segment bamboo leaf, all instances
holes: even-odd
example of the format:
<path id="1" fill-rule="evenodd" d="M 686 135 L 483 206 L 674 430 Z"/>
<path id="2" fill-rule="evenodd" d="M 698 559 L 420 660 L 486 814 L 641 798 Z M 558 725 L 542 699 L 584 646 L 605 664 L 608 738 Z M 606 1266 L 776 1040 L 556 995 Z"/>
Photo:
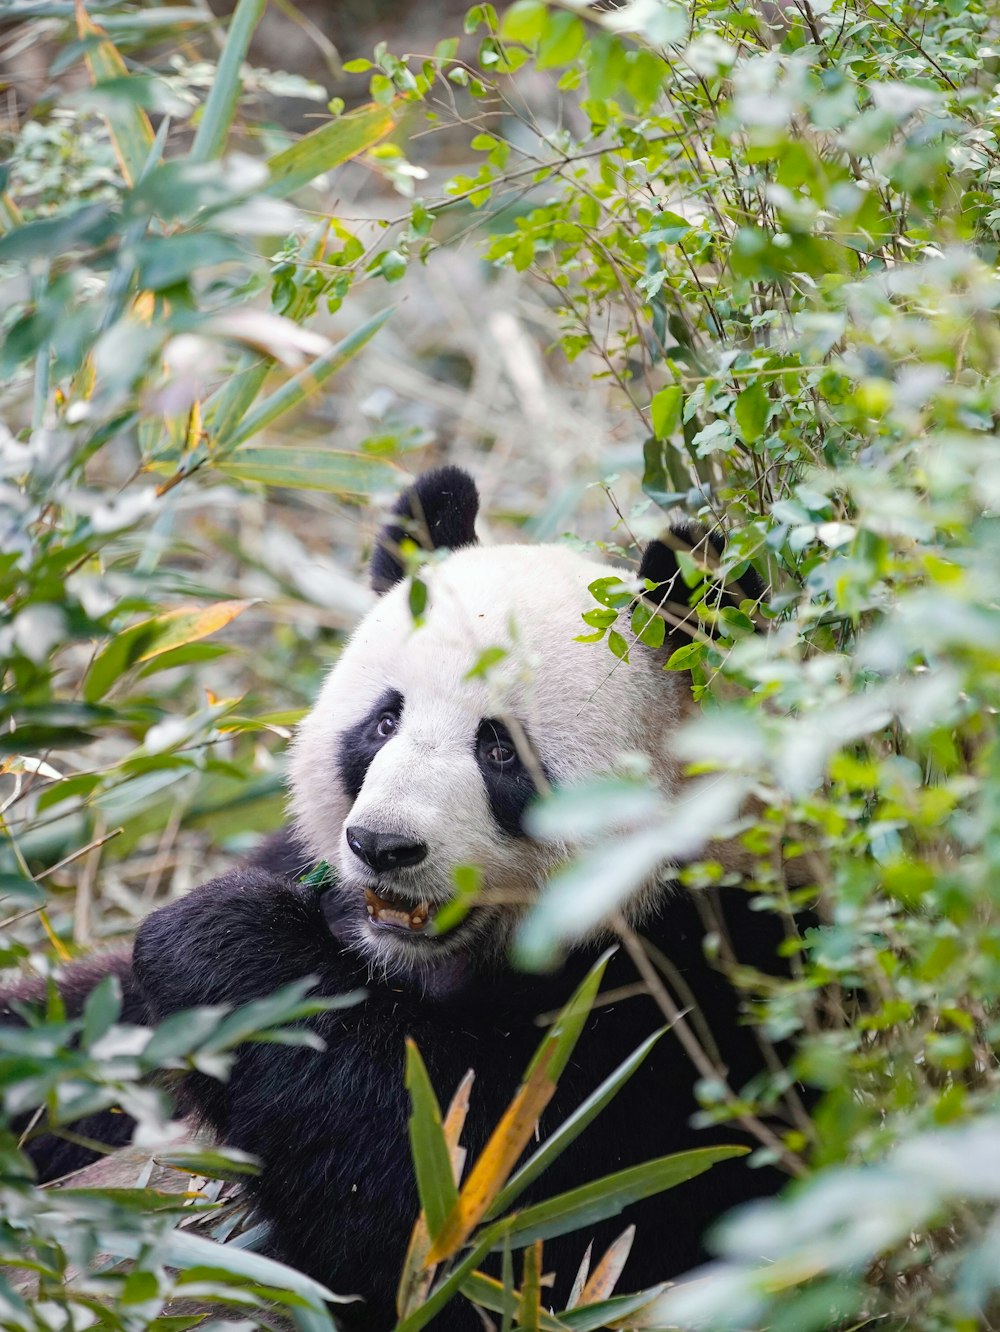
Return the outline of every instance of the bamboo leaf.
<path id="1" fill-rule="evenodd" d="M 398 1318 L 404 1318 L 425 1301 L 432 1285 L 436 1268 L 426 1262 L 431 1243 L 425 1213 L 421 1211 L 413 1228 L 402 1270 L 396 1301 Z M 443 1123 L 443 1132 L 448 1151 L 456 1191 L 460 1180 L 466 1154 L 459 1141 L 468 1112 L 471 1090 L 475 1075 L 470 1068 L 463 1078 L 453 1097 Z"/>
<path id="2" fill-rule="evenodd" d="M 611 947 L 599 957 L 565 1006 L 533 1057 L 526 1074 L 526 1080 L 530 1078 L 539 1063 L 547 1061 L 550 1077 L 555 1081 L 560 1077 L 572 1054 L 595 1000 L 608 963 L 615 950 Z M 551 1048 L 551 1057 L 546 1053 Z"/>
<path id="3" fill-rule="evenodd" d="M 511 1171 L 527 1145 L 572 1053 L 597 993 L 612 951 L 608 950 L 594 965 L 562 1011 L 553 1027 L 543 1040 L 528 1066 L 523 1082 L 501 1118 L 474 1166 L 443 1229 L 437 1236 L 427 1261 L 436 1262 L 452 1255 L 464 1242 L 487 1213 L 506 1183 Z"/>
<path id="4" fill-rule="evenodd" d="M 389 307 L 368 320 L 352 333 L 318 357 L 254 407 L 244 417 L 234 433 L 223 438 L 216 436 L 213 442 L 216 450 L 228 452 L 247 441 L 302 402 L 362 349 L 388 320 L 394 309 Z"/>
<path id="5" fill-rule="evenodd" d="M 204 424 L 217 441 L 225 441 L 234 435 L 238 426 L 256 398 L 274 364 L 270 357 L 244 353 L 228 377 L 225 385 L 209 397 L 204 406 Z M 308 265 L 323 258 L 330 229 L 329 222 L 324 219 L 314 227 L 302 249 L 302 263 Z M 306 302 L 310 294 L 302 288 L 285 313 L 298 322 L 306 313 Z"/>
<path id="6" fill-rule="evenodd" d="M 606 1300 L 612 1295 L 629 1256 L 633 1244 L 636 1228 L 631 1224 L 608 1248 L 586 1283 L 578 1301 L 581 1306 L 592 1305 Z"/>
<path id="7" fill-rule="evenodd" d="M 476 1162 L 444 1226 L 439 1229 L 427 1260 L 434 1264 L 454 1254 L 466 1240 L 486 1213 L 530 1139 L 540 1116 L 557 1086 L 547 1072 L 552 1055 L 550 1050 L 548 1058 L 536 1064 L 509 1104 Z"/>
<path id="8" fill-rule="evenodd" d="M 241 89 L 241 68 L 249 47 L 252 36 L 264 11 L 267 0 L 238 0 L 230 22 L 226 40 L 219 58 L 214 78 L 190 152 L 190 161 L 203 162 L 220 157 L 223 153 L 235 113 Z"/>
<path id="9" fill-rule="evenodd" d="M 152 150 L 154 137 L 149 118 L 141 107 L 130 101 L 113 99 L 103 113 L 108 126 L 120 168 L 127 184 L 133 187 L 139 178 Z M 78 36 L 85 43 L 86 61 L 94 86 L 111 80 L 128 78 L 128 70 L 120 54 L 103 29 L 93 23 L 88 14 L 82 0 L 76 0 L 76 20 Z"/>
<path id="10" fill-rule="evenodd" d="M 221 1270 L 278 1290 L 287 1290 L 297 1295 L 319 1314 L 324 1314 L 324 1302 L 353 1303 L 359 1296 L 335 1294 L 320 1283 L 278 1261 L 230 1244 L 220 1244 L 185 1231 L 171 1230 L 161 1237 L 158 1255 L 163 1264 L 183 1270 L 197 1266 Z M 144 1242 L 138 1234 L 125 1233 L 109 1234 L 105 1230 L 109 1250 L 123 1257 L 138 1258 Z"/>
<path id="11" fill-rule="evenodd" d="M 116 635 L 91 663 L 83 682 L 83 697 L 88 702 L 98 702 L 123 673 L 136 663 L 148 661 L 174 649 L 206 637 L 228 624 L 254 602 L 250 600 L 223 602 L 208 606 L 181 607 L 132 626 Z"/>
<path id="12" fill-rule="evenodd" d="M 154 642 L 144 650 L 138 658 L 139 662 L 144 662 L 163 653 L 209 636 L 230 623 L 256 601 L 252 599 L 226 601 L 203 607 L 181 607 L 165 613 L 149 623 L 156 625 Z"/>
<path id="13" fill-rule="evenodd" d="M 390 133 L 396 125 L 392 106 L 370 104 L 335 119 L 304 136 L 269 160 L 270 180 L 266 193 L 283 198 L 339 164 L 356 157 Z"/>
<path id="14" fill-rule="evenodd" d="M 669 1283 L 665 1283 L 631 1294 L 623 1294 L 600 1302 L 561 1313 L 559 1317 L 562 1326 L 577 1332 L 595 1332 L 599 1328 L 624 1326 L 629 1329 L 643 1324 L 634 1318 L 637 1312 L 647 1307 L 663 1293 Z"/>
<path id="15" fill-rule="evenodd" d="M 492 1229 L 490 1234 L 484 1236 L 474 1245 L 463 1259 L 433 1291 L 426 1301 L 398 1324 L 392 1332 L 417 1332 L 429 1323 L 461 1288 L 464 1281 L 489 1252 L 492 1236 Z"/>
<path id="16" fill-rule="evenodd" d="M 461 1285 L 462 1293 L 475 1304 L 484 1309 L 504 1315 L 512 1320 L 517 1316 L 521 1303 L 521 1293 L 516 1289 L 508 1289 L 499 1281 L 479 1271 L 470 1274 Z M 540 1310 L 538 1325 L 542 1332 L 559 1332 L 565 1326 L 559 1319 L 544 1310 Z"/>
<path id="17" fill-rule="evenodd" d="M 618 1214 L 631 1203 L 667 1190 L 695 1177 L 719 1162 L 747 1154 L 750 1148 L 738 1145 L 725 1145 L 677 1153 L 609 1175 L 524 1210 L 490 1228 L 494 1249 L 501 1248 L 506 1236 L 513 1247 L 520 1247 L 590 1226 Z"/>
<path id="18" fill-rule="evenodd" d="M 406 1087 L 410 1095 L 412 1108 L 409 1123 L 411 1150 L 420 1201 L 430 1236 L 436 1238 L 458 1199 L 439 1106 L 425 1066 L 415 1042 L 408 1038 L 406 1042 Z"/>
<path id="19" fill-rule="evenodd" d="M 524 1255 L 523 1280 L 518 1309 L 518 1324 L 526 1332 L 540 1332 L 542 1252 L 542 1243 L 540 1239 L 528 1247 Z"/>
<path id="20" fill-rule="evenodd" d="M 608 1076 L 542 1144 L 523 1166 L 512 1176 L 494 1202 L 488 1213 L 489 1218 L 500 1215 L 584 1130 L 610 1102 L 633 1075 L 666 1029 L 665 1028 L 652 1034 Z"/>
<path id="21" fill-rule="evenodd" d="M 216 467 L 219 471 L 238 480 L 282 487 L 319 490 L 337 494 L 368 495 L 398 483 L 398 473 L 395 467 L 385 459 L 321 448 L 271 447 L 248 446 L 237 450 Z"/>

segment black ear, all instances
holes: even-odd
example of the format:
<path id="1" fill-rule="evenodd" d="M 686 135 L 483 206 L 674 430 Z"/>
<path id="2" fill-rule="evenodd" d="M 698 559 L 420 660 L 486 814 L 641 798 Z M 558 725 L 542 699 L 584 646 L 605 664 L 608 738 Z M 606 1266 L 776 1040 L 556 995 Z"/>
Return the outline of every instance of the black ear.
<path id="1" fill-rule="evenodd" d="M 400 556 L 400 543 L 407 537 L 426 550 L 453 549 L 476 544 L 475 525 L 479 499 L 475 483 L 467 473 L 457 467 L 447 466 L 426 473 L 402 493 L 393 508 L 393 519 L 379 533 L 370 563 L 370 579 L 373 589 L 382 595 L 404 577 L 405 568 Z"/>
<path id="2" fill-rule="evenodd" d="M 662 538 L 650 542 L 644 550 L 639 570 L 639 580 L 647 579 L 656 586 L 643 594 L 648 601 L 658 606 L 663 606 L 673 615 L 666 632 L 673 647 L 692 640 L 693 636 L 687 627 L 704 627 L 689 603 L 689 591 L 683 579 L 677 557 L 677 551 L 691 552 L 699 563 L 706 563 L 706 550 L 712 564 L 724 553 L 725 543 L 718 531 L 706 533 L 695 524 L 676 521 Z M 737 581 L 728 581 L 721 596 L 712 598 L 712 605 L 738 608 L 742 599 L 763 600 L 767 593 L 766 587 L 754 569 L 748 565 Z"/>

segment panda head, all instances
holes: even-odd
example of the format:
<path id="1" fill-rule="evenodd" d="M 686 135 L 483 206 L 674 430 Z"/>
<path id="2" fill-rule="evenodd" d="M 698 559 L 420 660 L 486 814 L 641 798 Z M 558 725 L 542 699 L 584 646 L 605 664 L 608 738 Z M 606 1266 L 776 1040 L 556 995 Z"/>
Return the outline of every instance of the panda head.
<path id="1" fill-rule="evenodd" d="M 587 585 L 617 571 L 557 544 L 480 547 L 474 529 L 479 497 L 470 477 L 451 467 L 426 474 L 402 496 L 376 544 L 370 572 L 379 600 L 354 632 L 299 731 L 291 758 L 292 807 L 300 839 L 316 861 L 327 860 L 337 871 L 338 931 L 388 972 L 428 967 L 459 950 L 485 964 L 503 953 L 513 923 L 568 850 L 533 840 L 523 829 L 523 814 L 538 791 L 612 773 L 626 755 L 644 754 L 652 779 L 669 794 L 680 781 L 668 740 L 691 705 L 687 676 L 661 669 L 677 637 L 656 652 L 640 647 L 620 669 L 607 652 L 574 640 L 582 630 L 581 613 L 596 605 Z M 454 931 L 435 933 L 433 915 L 456 891 L 455 870 L 474 865 L 481 875 L 476 904 Z M 423 614 L 415 619 L 399 546 L 407 537 L 441 553 L 419 572 L 428 594 Z M 673 551 L 656 541 L 646 552 L 639 574 L 661 585 L 677 575 Z"/>

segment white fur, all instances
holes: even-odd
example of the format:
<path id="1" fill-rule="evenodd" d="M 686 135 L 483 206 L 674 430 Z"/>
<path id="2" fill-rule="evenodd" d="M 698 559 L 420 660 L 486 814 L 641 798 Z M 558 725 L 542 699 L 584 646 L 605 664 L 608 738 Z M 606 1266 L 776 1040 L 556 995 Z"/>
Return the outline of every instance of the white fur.
<path id="1" fill-rule="evenodd" d="M 454 893 L 454 867 L 473 863 L 483 870 L 483 901 L 499 904 L 479 910 L 466 929 L 503 944 L 498 918 L 514 919 L 510 904 L 535 892 L 558 861 L 559 849 L 504 834 L 495 824 L 475 756 L 476 733 L 483 717 L 513 718 L 524 727 L 552 781 L 564 786 L 614 769 L 624 754 L 646 754 L 654 780 L 668 793 L 677 788 L 677 770 L 666 746 L 689 700 L 689 690 L 646 648 L 635 646 L 629 664 L 617 665 L 605 646 L 573 641 L 586 627 L 579 615 L 596 605 L 587 584 L 617 571 L 557 545 L 465 548 L 423 570 L 430 597 L 422 625 L 413 624 L 406 580 L 389 591 L 361 622 L 327 679 L 315 707 L 301 725 L 291 756 L 292 808 L 311 855 L 340 867 L 343 892 L 362 898 L 364 886 L 376 887 L 376 876 L 348 848 L 344 828 L 354 824 L 427 842 L 428 856 L 420 865 L 392 874 L 392 891 L 439 904 Z M 387 690 L 398 690 L 405 700 L 399 731 L 376 753 L 356 802 L 342 788 L 336 764 L 340 739 Z M 448 937 L 434 943 L 373 931 L 359 912 L 356 939 L 388 965 L 401 953 L 447 952 Z M 508 654 L 482 678 L 466 678 L 482 651 L 502 647 Z"/>

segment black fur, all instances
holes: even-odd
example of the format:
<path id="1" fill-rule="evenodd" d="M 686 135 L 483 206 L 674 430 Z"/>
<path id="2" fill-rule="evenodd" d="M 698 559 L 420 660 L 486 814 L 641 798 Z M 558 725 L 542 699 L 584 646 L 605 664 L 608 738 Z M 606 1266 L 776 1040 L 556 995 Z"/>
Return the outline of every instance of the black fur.
<path id="1" fill-rule="evenodd" d="M 707 540 L 717 557 L 723 554 L 726 545 L 717 531 L 706 535 L 691 524 L 674 523 L 667 537 L 649 543 L 644 550 L 639 569 L 639 578 L 648 580 L 656 586 L 643 594 L 648 601 L 659 606 L 666 605 L 683 623 L 668 625 L 668 638 L 673 648 L 693 638 L 688 626 L 706 631 L 709 627 L 698 618 L 689 604 L 688 590 L 681 573 L 676 551 L 703 551 Z M 736 583 L 728 583 L 720 598 L 711 598 L 711 605 L 738 608 L 741 600 L 762 601 L 768 592 L 755 570 L 749 564 Z"/>
<path id="2" fill-rule="evenodd" d="M 370 564 L 370 577 L 373 588 L 380 593 L 387 591 L 404 577 L 405 569 L 399 554 L 400 543 L 407 537 L 426 550 L 453 549 L 476 544 L 475 521 L 478 510 L 478 494 L 474 483 L 467 473 L 453 466 L 446 466 L 424 474 L 399 497 L 392 511 L 398 521 L 388 523 L 379 534 Z"/>
<path id="3" fill-rule="evenodd" d="M 155 1021 L 194 1005 L 249 1002 L 307 974 L 317 977 L 315 993 L 329 996 L 367 985 L 368 996 L 359 1006 L 314 1017 L 309 1024 L 326 1042 L 326 1052 L 269 1044 L 244 1046 L 226 1085 L 189 1077 L 185 1095 L 226 1142 L 260 1157 L 263 1173 L 250 1185 L 262 1215 L 272 1223 L 272 1253 L 344 1293 L 361 1293 L 367 1303 L 338 1310 L 338 1318 L 366 1332 L 383 1332 L 392 1326 L 394 1293 L 417 1205 L 407 1139 L 408 1098 L 403 1085 L 404 1037 L 417 1041 L 441 1101 L 446 1104 L 468 1067 L 477 1071 L 464 1141 L 475 1155 L 500 1115 L 542 1033 L 535 1019 L 562 1004 L 592 959 L 586 952 L 573 956 L 562 972 L 541 978 L 478 969 L 474 958 L 462 981 L 435 999 L 420 982 L 374 982 L 367 966 L 331 933 L 317 890 L 250 867 L 235 871 L 150 916 L 139 929 L 134 969 Z M 737 1128 L 692 1130 L 695 1073 L 669 1032 L 622 1093 L 532 1188 L 531 1197 L 545 1197 L 606 1173 L 684 1148 L 742 1140 Z M 682 1272 L 701 1258 L 704 1225 L 732 1205 L 774 1186 L 736 1159 L 595 1229 L 602 1245 L 634 1219 L 640 1231 L 621 1286 L 627 1290 Z M 702 920 L 689 895 L 672 895 L 653 931 L 655 941 L 684 973 L 738 1086 L 760 1065 L 751 1034 L 738 1026 L 736 1002 L 728 985 L 702 958 Z M 551 1131 L 662 1020 L 649 998 L 633 997 L 596 1009 L 542 1127 Z M 770 957 L 777 942 L 772 919 L 748 910 L 743 893 L 728 903 L 739 915 L 730 925 L 744 956 Z M 561 1307 L 591 1231 L 545 1244 L 545 1269 L 556 1269 L 560 1282 L 545 1300 Z M 435 1321 L 436 1329 L 479 1329 L 478 1317 L 460 1300 Z M 604 987 L 612 990 L 635 979 L 627 960 L 613 958 Z"/>
<path id="4" fill-rule="evenodd" d="M 340 741 L 337 756 L 338 773 L 343 787 L 353 800 L 359 795 L 370 765 L 380 748 L 387 742 L 387 738 L 379 736 L 377 729 L 380 717 L 387 714 L 395 717 L 397 721 L 401 718 L 404 700 L 398 690 L 387 690 L 375 703 L 364 717 L 352 727 L 345 731 Z"/>
<path id="5" fill-rule="evenodd" d="M 492 814 L 501 829 L 512 836 L 524 836 L 522 822 L 528 804 L 538 793 L 536 782 L 518 749 L 517 744 L 504 722 L 498 719 L 485 719 L 480 724 L 476 738 L 476 757 L 485 786 Z M 510 751 L 511 759 L 499 765 L 490 758 L 490 750 L 499 745 Z M 547 780 L 547 776 L 532 745 L 536 763 Z M 525 735 L 523 740 L 530 745 L 530 738 Z"/>

